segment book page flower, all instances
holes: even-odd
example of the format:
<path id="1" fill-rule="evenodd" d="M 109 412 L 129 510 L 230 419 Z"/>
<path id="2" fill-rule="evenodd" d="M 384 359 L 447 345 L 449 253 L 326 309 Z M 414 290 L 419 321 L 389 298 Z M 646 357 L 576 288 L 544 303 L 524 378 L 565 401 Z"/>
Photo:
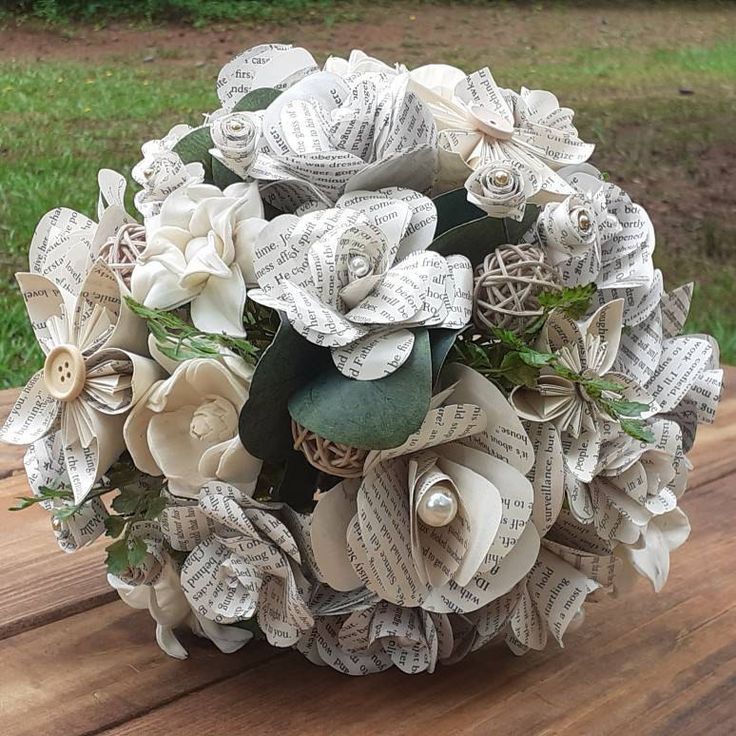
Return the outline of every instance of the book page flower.
<path id="1" fill-rule="evenodd" d="M 276 98 L 263 112 L 263 135 L 265 147 L 258 156 L 249 174 L 261 182 L 264 197 L 282 211 L 294 211 L 299 205 L 331 207 L 345 191 L 374 190 L 388 186 L 406 187 L 422 192 L 430 188 L 434 179 L 437 155 L 435 126 L 430 113 L 415 93 L 408 88 L 408 75 L 373 73 L 354 74 L 344 78 L 328 72 L 321 72 L 309 76 Z"/>
<path id="2" fill-rule="evenodd" d="M 223 361 L 196 358 L 180 362 L 169 377 L 154 384 L 129 415 L 124 428 L 126 445 L 137 467 L 149 475 L 167 477 L 169 491 L 176 496 L 197 497 L 202 486 L 209 480 L 220 480 L 236 486 L 244 493 L 252 494 L 262 463 L 247 452 L 238 438 L 238 415 L 248 398 L 252 369 L 241 360 L 241 371 L 235 372 Z"/>
<path id="3" fill-rule="evenodd" d="M 190 603 L 206 617 L 219 623 L 233 623 L 255 617 L 271 645 L 282 647 L 292 646 L 314 623 L 306 601 L 311 587 L 302 570 L 302 557 L 292 527 L 300 525 L 292 518 L 297 514 L 283 504 L 260 503 L 219 482 L 212 482 L 204 486 L 198 507 L 214 522 L 214 535 L 193 549 L 182 566 L 181 577 L 183 589 Z"/>
<path id="4" fill-rule="evenodd" d="M 628 377 L 612 370 L 617 357 L 621 339 L 623 302 L 617 299 L 603 306 L 581 324 L 559 311 L 552 311 L 543 328 L 539 340 L 542 350 L 556 354 L 560 369 L 543 368 L 535 386 L 516 386 L 508 399 L 519 416 L 531 422 L 552 422 L 562 434 L 568 468 L 584 483 L 592 478 L 604 437 L 611 429 L 609 425 L 612 418 L 606 407 L 614 401 L 622 417 L 647 417 L 657 412 L 652 395 Z"/>
<path id="5" fill-rule="evenodd" d="M 131 280 L 131 290 L 134 298 L 149 308 L 172 309 L 187 304 L 191 304 L 191 318 L 196 327 L 205 332 L 244 336 L 242 317 L 246 298 L 246 279 L 252 270 L 252 248 L 256 237 L 265 224 L 262 202 L 255 184 L 236 183 L 222 190 L 212 185 L 196 184 L 180 188 L 166 199 L 157 218 L 148 227 L 146 248 L 141 254 Z"/>
<path id="6" fill-rule="evenodd" d="M 399 62 L 392 66 L 374 57 L 368 55 L 361 50 L 355 49 L 350 52 L 348 59 L 335 56 L 330 56 L 326 61 L 323 67 L 323 71 L 334 73 L 343 77 L 347 77 L 353 74 L 372 73 L 395 74 L 402 74 L 408 71 L 407 67 Z"/>
<path id="7" fill-rule="evenodd" d="M 145 355 L 146 338 L 144 325 L 129 311 L 122 300 L 120 283 L 106 264 L 98 261 L 89 272 L 75 302 L 49 279 L 36 274 L 16 274 L 36 337 L 46 357 L 43 369 L 34 375 L 23 390 L 0 433 L 0 439 L 15 444 L 30 444 L 60 427 L 63 446 L 64 461 L 76 502 L 81 501 L 96 482 L 125 449 L 122 430 L 127 413 L 161 374 L 159 366 Z"/>
<path id="8" fill-rule="evenodd" d="M 173 127 L 163 138 L 149 141 L 142 145 L 143 159 L 134 166 L 131 173 L 132 177 L 142 188 L 134 197 L 135 208 L 146 218 L 158 215 L 163 201 L 173 192 L 183 186 L 203 182 L 205 173 L 202 164 L 197 162 L 185 164 L 179 155 L 173 151 L 174 146 L 185 136 L 194 129 L 188 125 L 180 124 Z"/>
<path id="9" fill-rule="evenodd" d="M 404 608 L 382 600 L 370 608 L 347 615 L 318 616 L 312 629 L 296 643 L 295 647 L 316 665 L 327 665 L 345 674 L 359 675 L 382 671 L 394 666 L 407 674 L 434 671 L 437 663 L 451 657 L 454 643 L 453 631 L 448 616 L 418 609 Z"/>
<path id="10" fill-rule="evenodd" d="M 437 213 L 430 199 L 412 191 L 390 188 L 374 192 L 355 192 L 340 199 L 335 209 L 313 212 L 299 218 L 288 215 L 277 217 L 263 229 L 254 252 L 255 270 L 260 289 L 249 292 L 252 300 L 284 311 L 293 327 L 310 342 L 331 348 L 334 363 L 344 375 L 366 381 L 390 374 L 404 363 L 413 348 L 414 336 L 409 328 L 421 326 L 458 329 L 469 322 L 471 310 L 472 273 L 468 260 L 461 256 L 444 257 L 426 250 L 433 237 Z"/>
<path id="11" fill-rule="evenodd" d="M 260 114 L 249 112 L 233 112 L 219 115 L 213 114 L 208 120 L 211 135 L 214 146 L 210 151 L 213 157 L 217 159 L 225 166 L 243 180 L 247 177 L 257 152 L 261 136 L 262 119 Z"/>
<path id="12" fill-rule="evenodd" d="M 411 71 L 411 87 L 430 108 L 439 132 L 440 168 L 438 187 L 444 190 L 460 186 L 475 169 L 497 161 L 511 161 L 530 168 L 538 182 L 537 193 L 529 199 L 536 204 L 560 200 L 572 192 L 571 187 L 554 172 L 562 166 L 584 162 L 591 156 L 594 147 L 581 141 L 572 123 L 573 111 L 560 107 L 556 97 L 550 91 L 521 89 L 520 94 L 500 88 L 487 67 L 466 76 L 462 70 L 443 64 L 431 64 Z"/>
<path id="13" fill-rule="evenodd" d="M 400 606 L 417 607 L 440 613 L 473 611 L 507 592 L 527 573 L 536 560 L 540 536 L 531 520 L 534 490 L 525 476 L 533 461 L 528 437 L 500 391 L 471 369 L 454 363 L 446 379 L 457 384 L 439 395 L 440 399 L 457 401 L 432 408 L 420 429 L 397 448 L 368 453 L 362 480 L 345 480 L 319 497 L 312 519 L 311 536 L 319 576 L 335 590 L 350 590 L 363 585 L 384 599 Z"/>
<path id="14" fill-rule="evenodd" d="M 523 219 L 526 204 L 540 191 L 541 181 L 531 167 L 514 160 L 498 159 L 478 166 L 468 177 L 465 183 L 468 201 L 475 205 L 492 217 L 502 218 L 507 217 L 517 220 Z"/>

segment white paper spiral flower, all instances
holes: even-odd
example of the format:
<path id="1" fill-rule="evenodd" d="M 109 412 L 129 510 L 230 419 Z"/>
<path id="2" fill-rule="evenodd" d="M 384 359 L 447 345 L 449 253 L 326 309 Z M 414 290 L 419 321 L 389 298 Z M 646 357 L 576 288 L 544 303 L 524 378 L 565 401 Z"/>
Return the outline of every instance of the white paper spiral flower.
<path id="1" fill-rule="evenodd" d="M 501 218 L 508 217 L 519 221 L 523 218 L 526 205 L 539 191 L 541 181 L 530 167 L 513 160 L 499 160 L 479 165 L 469 176 L 465 183 L 468 194 L 467 199 L 491 216 Z"/>
<path id="2" fill-rule="evenodd" d="M 261 136 L 262 119 L 260 114 L 249 112 L 235 112 L 219 115 L 214 115 L 209 118 L 210 132 L 214 146 L 209 152 L 221 163 L 240 177 L 244 179 L 248 176 L 248 172 L 257 152 Z"/>

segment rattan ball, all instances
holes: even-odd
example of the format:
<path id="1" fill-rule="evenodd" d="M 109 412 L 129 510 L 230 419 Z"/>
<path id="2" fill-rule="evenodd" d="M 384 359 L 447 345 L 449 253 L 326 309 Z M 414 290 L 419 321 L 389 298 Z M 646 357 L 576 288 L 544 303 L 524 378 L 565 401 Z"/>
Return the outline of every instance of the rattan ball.
<path id="1" fill-rule="evenodd" d="M 128 223 L 120 227 L 115 235 L 110 238 L 101 246 L 99 255 L 121 278 L 126 285 L 130 287 L 130 280 L 136 261 L 145 248 L 146 244 L 146 231 L 145 226 L 135 223 Z"/>
<path id="2" fill-rule="evenodd" d="M 292 434 L 294 441 L 294 448 L 302 452 L 309 463 L 320 471 L 330 475 L 345 478 L 356 478 L 362 475 L 364 461 L 369 450 L 355 448 L 350 446 L 334 442 L 318 435 L 292 420 Z"/>
<path id="3" fill-rule="evenodd" d="M 529 320 L 541 315 L 543 311 L 540 306 L 538 296 L 542 291 L 557 291 L 561 289 L 556 270 L 547 262 L 545 253 L 540 247 L 530 244 L 522 243 L 517 245 L 508 244 L 500 246 L 486 256 L 483 262 L 476 269 L 474 284 L 473 307 L 474 322 L 480 331 L 487 332 L 494 328 L 517 330 L 523 329 Z"/>

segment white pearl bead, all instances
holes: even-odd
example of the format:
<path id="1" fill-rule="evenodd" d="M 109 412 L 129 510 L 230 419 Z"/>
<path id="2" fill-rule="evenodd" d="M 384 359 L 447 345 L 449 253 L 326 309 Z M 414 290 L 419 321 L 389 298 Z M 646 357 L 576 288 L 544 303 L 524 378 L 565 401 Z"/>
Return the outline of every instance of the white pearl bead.
<path id="1" fill-rule="evenodd" d="M 499 187 L 504 187 L 508 185 L 510 180 L 510 177 L 508 173 L 504 171 L 498 171 L 493 174 L 492 178 L 492 182 L 494 186 Z"/>
<path id="2" fill-rule="evenodd" d="M 230 126 L 233 131 L 238 131 L 242 130 L 243 126 L 241 122 L 237 121 L 233 121 Z"/>
<path id="3" fill-rule="evenodd" d="M 592 223 L 590 217 L 587 212 L 581 211 L 578 216 L 578 226 L 583 232 L 587 232 L 590 228 Z"/>
<path id="4" fill-rule="evenodd" d="M 365 255 L 354 255 L 349 260 L 349 270 L 352 276 L 356 278 L 362 278 L 370 273 L 371 268 L 369 260 Z"/>
<path id="5" fill-rule="evenodd" d="M 420 519 L 426 524 L 433 527 L 441 527 L 449 525 L 457 515 L 458 509 L 458 500 L 455 491 L 446 485 L 436 485 L 422 496 L 417 508 L 417 513 Z"/>

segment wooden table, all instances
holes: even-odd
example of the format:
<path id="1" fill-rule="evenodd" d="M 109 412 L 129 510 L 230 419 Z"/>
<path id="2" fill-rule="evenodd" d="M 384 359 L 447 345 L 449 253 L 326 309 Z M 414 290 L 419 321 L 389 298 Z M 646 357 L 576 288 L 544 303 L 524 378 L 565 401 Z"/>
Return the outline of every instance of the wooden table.
<path id="1" fill-rule="evenodd" d="M 229 657 L 193 637 L 186 641 L 191 656 L 185 663 L 168 658 L 155 645 L 153 623 L 146 612 L 131 611 L 105 586 L 102 543 L 70 556 L 57 551 L 46 513 L 37 508 L 19 514 L 6 512 L 14 496 L 28 494 L 19 449 L 0 448 L 0 736 L 108 734 L 251 736 L 405 734 L 546 734 L 736 734 L 736 518 L 733 500 L 736 475 L 736 390 L 730 389 L 714 426 L 701 428 L 692 458 L 696 466 L 683 505 L 694 527 L 690 542 L 673 556 L 673 569 L 664 592 L 656 597 L 642 581 L 634 594 L 588 607 L 586 626 L 566 639 L 566 649 L 552 648 L 517 659 L 500 644 L 476 653 L 454 667 L 440 667 L 435 675 L 406 676 L 395 670 L 363 678 L 351 678 L 310 664 L 297 653 L 277 651 L 258 642 Z M 7 407 L 15 393 L 0 391 L 0 407 Z M 736 369 L 728 369 L 727 384 L 736 388 Z"/>

